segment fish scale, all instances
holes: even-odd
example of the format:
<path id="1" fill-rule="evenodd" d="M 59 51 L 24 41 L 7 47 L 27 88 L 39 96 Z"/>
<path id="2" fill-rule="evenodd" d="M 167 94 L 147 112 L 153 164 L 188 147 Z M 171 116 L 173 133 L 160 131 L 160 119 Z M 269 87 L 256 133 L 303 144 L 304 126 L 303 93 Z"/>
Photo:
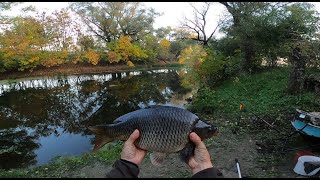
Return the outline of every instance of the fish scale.
<path id="1" fill-rule="evenodd" d="M 118 117 L 112 124 L 93 126 L 89 127 L 90 130 L 96 133 L 96 140 L 94 150 L 97 150 L 107 143 L 114 140 L 127 140 L 134 130 L 138 129 L 140 133 L 140 137 L 135 143 L 137 147 L 148 151 L 158 153 L 150 156 L 153 163 L 160 162 L 164 156 L 163 153 L 172 153 L 182 151 L 190 141 L 188 136 L 193 130 L 203 139 L 212 137 L 217 130 L 217 128 L 199 120 L 198 116 L 185 109 L 168 106 L 157 106 L 150 108 L 137 110 Z M 189 156 L 188 152 L 185 156 Z M 189 148 L 194 146 L 188 146 Z"/>

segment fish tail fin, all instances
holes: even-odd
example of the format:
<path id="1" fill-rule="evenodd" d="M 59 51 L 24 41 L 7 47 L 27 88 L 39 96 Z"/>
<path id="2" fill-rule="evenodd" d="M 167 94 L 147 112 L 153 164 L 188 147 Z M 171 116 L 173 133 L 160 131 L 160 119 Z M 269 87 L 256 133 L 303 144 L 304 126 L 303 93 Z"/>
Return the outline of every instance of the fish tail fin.
<path id="1" fill-rule="evenodd" d="M 109 137 L 106 132 L 104 127 L 100 126 L 91 126 L 86 128 L 90 129 L 89 130 L 95 133 L 95 144 L 93 150 L 93 152 L 96 152 L 102 147 L 106 144 L 114 140 L 112 139 L 114 138 Z"/>

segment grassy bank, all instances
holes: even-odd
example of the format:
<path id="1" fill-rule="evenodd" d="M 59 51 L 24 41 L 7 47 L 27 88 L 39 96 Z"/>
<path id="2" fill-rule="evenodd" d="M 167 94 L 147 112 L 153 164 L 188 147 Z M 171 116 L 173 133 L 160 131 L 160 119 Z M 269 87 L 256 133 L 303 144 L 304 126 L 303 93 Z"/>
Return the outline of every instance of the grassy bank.
<path id="1" fill-rule="evenodd" d="M 287 94 L 287 87 L 290 68 L 283 67 L 279 68 L 268 70 L 252 75 L 242 75 L 224 82 L 224 83 L 214 89 L 204 88 L 200 89 L 196 96 L 190 109 L 191 111 L 201 113 L 213 115 L 215 117 L 223 117 L 228 120 L 227 123 L 228 128 L 233 128 L 233 131 L 238 131 L 242 129 L 246 129 L 265 141 L 274 141 L 274 138 L 279 138 L 280 134 L 275 131 L 277 130 L 285 134 L 291 130 L 291 125 L 289 121 L 294 114 L 296 108 L 308 111 L 319 111 L 320 103 L 320 97 L 313 92 L 304 92 L 296 96 Z M 307 73 L 316 73 L 320 75 L 319 71 L 315 70 L 308 70 Z M 244 105 L 244 110 L 240 110 L 240 104 Z M 270 127 L 267 123 L 272 124 L 274 128 Z M 221 122 L 221 124 L 225 124 L 227 122 Z"/>
<path id="2" fill-rule="evenodd" d="M 11 177 L 21 177 L 29 178 L 52 177 L 57 177 L 55 178 L 64 177 L 70 177 L 70 172 L 74 171 L 81 168 L 98 162 L 106 166 L 110 166 L 116 159 L 120 158 L 120 154 L 123 146 L 123 142 L 115 142 L 106 145 L 100 150 L 96 153 L 89 152 L 79 157 L 58 157 L 53 159 L 52 162 L 45 165 L 33 168 L 27 169 L 18 169 L 4 170 L 0 170 L 0 178 Z"/>
<path id="3" fill-rule="evenodd" d="M 287 68 L 278 68 L 251 75 L 242 75 L 236 78 L 226 81 L 218 87 L 213 89 L 201 88 L 194 99 L 190 110 L 197 113 L 205 119 L 215 123 L 221 130 L 227 134 L 222 135 L 220 141 L 213 140 L 205 143 L 208 145 L 213 144 L 213 153 L 217 149 L 221 149 L 221 154 L 217 157 L 226 156 L 224 150 L 229 149 L 227 141 L 238 148 L 240 140 L 249 135 L 252 141 L 260 144 L 259 156 L 252 161 L 248 162 L 248 166 L 259 167 L 255 172 L 251 172 L 251 177 L 288 177 L 285 175 L 281 175 L 283 168 L 291 170 L 293 152 L 281 155 L 278 151 L 282 144 L 281 138 L 290 133 L 292 127 L 288 120 L 294 112 L 296 107 L 307 111 L 319 111 L 320 103 L 320 97 L 311 92 L 305 92 L 297 96 L 291 96 L 286 93 L 289 71 Z M 79 177 L 75 175 L 70 175 L 70 172 L 76 172 L 75 169 L 80 169 L 84 167 L 90 167 L 97 162 L 101 163 L 103 168 L 110 167 L 114 160 L 120 157 L 122 143 L 118 142 L 106 145 L 103 149 L 96 154 L 88 153 L 80 157 L 60 158 L 56 158 L 52 163 L 31 169 L 14 169 L 6 171 L 0 169 L 0 177 Z M 282 132 L 280 134 L 266 124 L 261 119 L 265 120 Z M 246 140 L 241 148 L 245 151 L 248 150 Z M 239 105 L 244 103 L 244 111 L 239 111 Z M 297 139 L 293 139 L 288 145 L 293 145 Z M 242 162 L 249 159 L 245 153 Z M 241 154 L 238 149 L 235 149 L 235 155 Z M 221 160 L 220 164 L 228 162 Z M 313 73 L 316 71 L 307 71 Z M 106 172 L 108 170 L 102 169 Z M 153 172 L 153 170 L 148 171 Z"/>
<path id="4" fill-rule="evenodd" d="M 296 96 L 287 94 L 287 88 L 289 73 L 290 69 L 283 67 L 271 70 L 267 70 L 263 72 L 251 75 L 241 75 L 225 82 L 221 85 L 213 89 L 205 88 L 200 89 L 193 103 L 192 110 L 194 111 L 206 113 L 217 113 L 227 115 L 248 115 L 250 116 L 254 114 L 261 116 L 270 116 L 268 117 L 276 116 L 280 114 L 286 114 L 294 112 L 295 108 L 299 108 L 308 111 L 319 110 L 320 100 L 313 92 L 304 92 Z M 239 111 L 240 104 L 244 104 L 244 111 Z M 307 72 L 310 73 L 316 73 L 315 69 Z"/>
<path id="5" fill-rule="evenodd" d="M 219 86 L 213 89 L 205 88 L 200 89 L 195 97 L 192 105 L 189 109 L 194 112 L 202 114 L 210 114 L 209 119 L 224 119 L 219 122 L 214 122 L 222 129 L 228 129 L 240 138 L 242 134 L 249 134 L 256 143 L 257 152 L 259 152 L 259 156 L 254 162 L 266 172 L 264 173 L 257 172 L 254 177 L 283 177 L 282 173 L 283 169 L 292 170 L 294 163 L 293 158 L 296 151 L 294 150 L 287 151 L 285 154 L 281 153 L 283 146 L 284 140 L 293 130 L 289 120 L 292 119 L 296 108 L 308 111 L 319 111 L 320 103 L 320 97 L 313 92 L 306 91 L 296 96 L 287 94 L 287 86 L 290 69 L 282 67 L 277 69 L 263 71 L 259 73 L 251 75 L 243 75 L 224 82 Z M 307 142 L 300 136 L 293 136 L 288 142 L 285 148 L 291 149 L 297 147 L 306 146 Z M 320 71 L 309 69 L 306 74 L 315 73 L 320 76 Z M 244 104 L 244 110 L 240 111 L 240 104 Z M 317 149 L 315 153 L 320 153 Z"/>

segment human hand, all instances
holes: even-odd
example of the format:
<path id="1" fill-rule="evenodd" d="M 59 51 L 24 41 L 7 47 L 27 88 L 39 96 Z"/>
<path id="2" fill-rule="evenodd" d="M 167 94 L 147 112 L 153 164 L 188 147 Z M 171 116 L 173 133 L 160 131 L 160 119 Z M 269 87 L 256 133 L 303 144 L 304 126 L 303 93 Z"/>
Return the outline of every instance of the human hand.
<path id="1" fill-rule="evenodd" d="M 213 167 L 213 164 L 212 166 L 210 155 L 205 145 L 201 140 L 201 139 L 195 132 L 191 132 L 189 136 L 191 141 L 195 144 L 195 147 L 194 154 L 189 160 L 188 164 L 194 174 L 201 171 L 202 170 Z"/>
<path id="2" fill-rule="evenodd" d="M 135 139 L 136 141 L 139 137 L 140 136 L 139 131 L 137 128 L 130 136 L 124 144 L 123 149 L 121 153 L 121 159 L 129 161 L 137 165 L 140 165 L 147 152 L 146 150 L 143 150 L 139 148 L 134 145 Z"/>

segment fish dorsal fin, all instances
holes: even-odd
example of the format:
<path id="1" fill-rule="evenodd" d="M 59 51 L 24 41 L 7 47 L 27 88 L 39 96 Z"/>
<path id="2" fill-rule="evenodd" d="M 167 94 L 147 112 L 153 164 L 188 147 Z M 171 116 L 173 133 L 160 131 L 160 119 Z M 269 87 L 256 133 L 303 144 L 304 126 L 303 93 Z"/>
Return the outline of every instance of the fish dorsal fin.
<path id="1" fill-rule="evenodd" d="M 154 108 L 164 107 L 166 105 L 162 105 L 158 104 L 156 105 L 150 105 L 145 108 L 145 109 L 149 109 Z"/>
<path id="2" fill-rule="evenodd" d="M 164 159 L 167 155 L 166 153 L 156 152 L 152 152 L 150 155 L 150 159 L 152 164 L 156 166 L 162 166 Z"/>

